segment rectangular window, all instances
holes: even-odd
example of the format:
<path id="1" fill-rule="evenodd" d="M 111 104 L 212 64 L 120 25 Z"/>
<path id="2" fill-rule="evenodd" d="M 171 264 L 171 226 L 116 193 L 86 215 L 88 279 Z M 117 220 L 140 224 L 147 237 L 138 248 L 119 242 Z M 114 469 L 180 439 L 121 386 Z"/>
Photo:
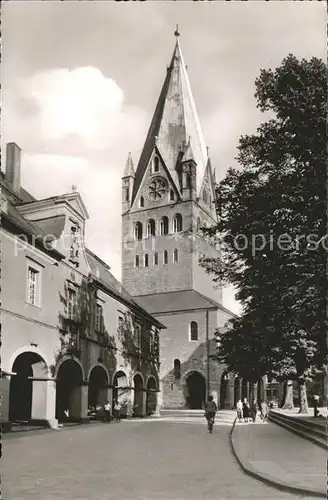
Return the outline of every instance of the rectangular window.
<path id="1" fill-rule="evenodd" d="M 135 328 L 135 343 L 138 348 L 142 347 L 141 346 L 141 325 L 137 324 Z"/>
<path id="2" fill-rule="evenodd" d="M 77 291 L 71 288 L 68 288 L 67 293 L 67 315 L 68 319 L 74 319 L 76 318 L 77 308 Z"/>
<path id="3" fill-rule="evenodd" d="M 31 266 L 28 266 L 27 292 L 27 302 L 32 305 L 37 306 L 41 305 L 40 304 L 40 271 Z"/>
<path id="4" fill-rule="evenodd" d="M 119 316 L 118 319 L 118 332 L 121 336 L 123 333 L 124 321 L 123 316 Z"/>
<path id="5" fill-rule="evenodd" d="M 103 308 L 100 304 L 96 304 L 96 315 L 95 328 L 97 332 L 101 333 L 103 330 Z"/>

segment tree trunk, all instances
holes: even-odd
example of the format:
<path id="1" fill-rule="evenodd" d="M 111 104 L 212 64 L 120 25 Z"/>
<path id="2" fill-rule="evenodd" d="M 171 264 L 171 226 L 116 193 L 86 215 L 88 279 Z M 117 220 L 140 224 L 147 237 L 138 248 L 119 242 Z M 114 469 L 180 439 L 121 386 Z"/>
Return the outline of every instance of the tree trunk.
<path id="1" fill-rule="evenodd" d="M 299 394 L 300 408 L 298 413 L 303 414 L 307 414 L 308 412 L 308 403 L 307 396 L 306 385 L 304 381 L 303 380 L 299 380 L 298 383 Z"/>
<path id="2" fill-rule="evenodd" d="M 294 408 L 293 397 L 293 386 L 292 381 L 288 380 L 285 384 L 286 384 L 285 389 L 285 395 L 283 404 L 282 409 L 292 409 Z"/>

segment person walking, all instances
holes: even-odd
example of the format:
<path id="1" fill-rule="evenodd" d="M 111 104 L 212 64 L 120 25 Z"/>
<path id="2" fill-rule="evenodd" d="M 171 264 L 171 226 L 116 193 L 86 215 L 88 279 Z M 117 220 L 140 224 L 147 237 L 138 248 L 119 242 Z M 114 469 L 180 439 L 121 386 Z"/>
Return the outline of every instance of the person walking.
<path id="1" fill-rule="evenodd" d="M 104 422 L 110 423 L 111 421 L 111 407 L 109 401 L 106 401 L 104 404 Z"/>
<path id="2" fill-rule="evenodd" d="M 255 423 L 258 410 L 257 402 L 254 398 L 251 404 L 250 412 L 253 423 Z"/>
<path id="3" fill-rule="evenodd" d="M 268 415 L 269 411 L 267 403 L 263 400 L 260 404 L 260 408 L 261 418 L 263 422 L 266 422 L 268 418 Z"/>
<path id="4" fill-rule="evenodd" d="M 238 400 L 236 404 L 237 416 L 238 421 L 241 422 L 242 422 L 243 416 L 243 405 L 241 400 Z"/>
<path id="5" fill-rule="evenodd" d="M 117 401 L 116 400 L 114 407 L 116 421 L 119 422 L 121 421 L 121 404 Z"/>
<path id="6" fill-rule="evenodd" d="M 250 415 L 250 411 L 249 404 L 246 398 L 245 398 L 243 402 L 243 408 L 242 412 L 243 416 L 243 419 L 245 423 L 249 422 Z"/>

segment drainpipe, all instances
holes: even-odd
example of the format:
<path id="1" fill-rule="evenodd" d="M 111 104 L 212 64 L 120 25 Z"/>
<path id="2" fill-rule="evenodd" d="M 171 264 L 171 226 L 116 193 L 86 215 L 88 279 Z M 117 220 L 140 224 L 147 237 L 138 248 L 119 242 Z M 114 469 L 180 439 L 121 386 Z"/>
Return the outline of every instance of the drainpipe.
<path id="1" fill-rule="evenodd" d="M 209 387 L 210 381 L 210 361 L 209 354 L 210 349 L 209 340 L 209 312 L 210 311 L 206 310 L 206 320 L 205 324 L 206 330 L 206 361 L 207 359 L 206 368 L 206 378 L 207 396 L 207 400 L 210 393 Z"/>

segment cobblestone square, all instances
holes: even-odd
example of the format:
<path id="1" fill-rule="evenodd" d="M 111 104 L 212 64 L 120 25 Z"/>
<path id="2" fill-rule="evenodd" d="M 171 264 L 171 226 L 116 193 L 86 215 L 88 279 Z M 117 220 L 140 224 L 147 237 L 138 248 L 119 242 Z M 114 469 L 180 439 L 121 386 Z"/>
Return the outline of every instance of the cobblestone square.
<path id="1" fill-rule="evenodd" d="M 229 444 L 230 425 L 216 425 L 212 435 L 208 434 L 205 423 L 189 423 L 163 422 L 159 421 L 127 422 L 84 426 L 17 436 L 6 436 L 3 441 L 2 496 L 3 500 L 73 500 L 162 500 L 171 499 L 177 500 L 272 499 L 302 498 L 270 488 L 245 475 L 239 468 L 232 456 Z"/>

